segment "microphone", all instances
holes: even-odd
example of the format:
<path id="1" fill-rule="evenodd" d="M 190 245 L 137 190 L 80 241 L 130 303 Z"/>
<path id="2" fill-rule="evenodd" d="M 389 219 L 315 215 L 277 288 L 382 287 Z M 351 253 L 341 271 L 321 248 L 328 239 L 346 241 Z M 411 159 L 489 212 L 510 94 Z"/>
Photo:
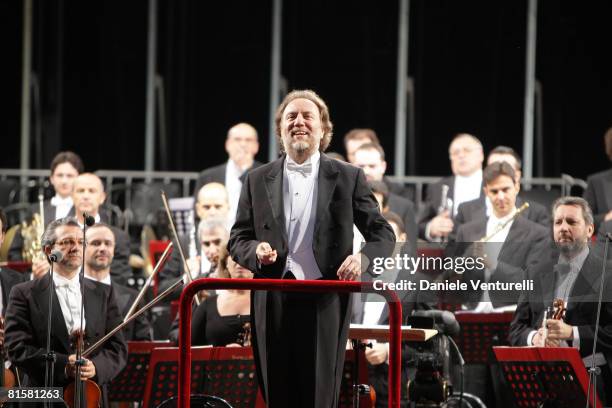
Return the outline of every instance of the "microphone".
<path id="1" fill-rule="evenodd" d="M 460 326 L 452 312 L 443 310 L 420 310 L 413 312 L 413 316 L 424 317 L 432 318 L 436 324 L 440 324 L 444 333 L 452 336 L 458 334 L 460 330 Z"/>
<path id="2" fill-rule="evenodd" d="M 52 251 L 51 252 L 48 256 L 49 261 L 58 263 L 57 262 L 61 261 L 64 255 L 63 252 L 58 249 Z"/>
<path id="3" fill-rule="evenodd" d="M 95 218 L 87 213 L 88 212 L 83 212 L 83 214 L 84 224 L 87 226 L 91 226 L 95 224 Z"/>

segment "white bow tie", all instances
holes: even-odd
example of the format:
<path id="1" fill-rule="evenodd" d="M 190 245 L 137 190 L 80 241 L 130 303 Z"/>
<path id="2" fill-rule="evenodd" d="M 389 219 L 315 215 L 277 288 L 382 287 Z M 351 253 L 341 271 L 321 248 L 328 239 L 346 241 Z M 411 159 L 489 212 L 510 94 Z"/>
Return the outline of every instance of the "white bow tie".
<path id="1" fill-rule="evenodd" d="M 302 175 L 304 177 L 306 177 L 310 175 L 312 171 L 312 164 L 311 162 L 304 164 L 300 165 L 290 161 L 288 161 L 287 164 L 287 169 L 288 173 L 298 173 Z"/>

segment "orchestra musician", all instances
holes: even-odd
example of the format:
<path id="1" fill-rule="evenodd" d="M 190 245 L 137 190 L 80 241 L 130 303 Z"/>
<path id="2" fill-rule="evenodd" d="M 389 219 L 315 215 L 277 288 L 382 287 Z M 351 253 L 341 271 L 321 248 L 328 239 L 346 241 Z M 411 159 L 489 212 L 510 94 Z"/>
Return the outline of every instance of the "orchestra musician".
<path id="1" fill-rule="evenodd" d="M 553 232 L 556 249 L 551 256 L 542 256 L 542 261 L 529 270 L 527 279 L 534 279 L 534 290 L 523 294 L 510 327 L 509 338 L 511 344 L 515 346 L 572 347 L 578 349 L 588 368 L 592 358 L 602 371 L 597 381 L 599 397 L 606 406 L 610 403 L 612 384 L 611 368 L 612 360 L 612 303 L 609 295 L 612 291 L 612 283 L 608 272 L 606 276 L 604 290 L 604 300 L 601 306 L 600 324 L 595 356 L 592 355 L 598 298 L 603 260 L 594 254 L 593 249 L 588 245 L 594 230 L 593 214 L 587 202 L 581 198 L 568 196 L 559 198 L 553 205 Z M 562 299 L 567 311 L 564 319 L 548 319 L 543 323 L 545 310 L 552 305 L 554 299 Z"/>
<path id="2" fill-rule="evenodd" d="M 65 387 L 71 382 L 76 355 L 70 343 L 70 335 L 81 326 L 81 302 L 84 301 L 84 326 L 86 343 L 92 344 L 121 323 L 121 318 L 115 298 L 113 287 L 87 279 L 84 283 L 84 294 L 80 291 L 79 275 L 83 254 L 82 230 L 75 218 L 67 217 L 52 222 L 48 225 L 42 238 L 42 247 L 47 255 L 57 249 L 62 253 L 61 259 L 55 263 L 53 281 L 50 274 L 14 286 L 11 292 L 6 313 L 5 341 L 10 360 L 24 373 L 23 386 L 45 386 L 47 324 L 49 291 L 52 290 L 53 299 L 51 333 L 51 347 L 56 357 L 53 374 L 54 381 L 52 386 Z M 101 385 L 108 383 L 118 374 L 125 364 L 127 353 L 127 347 L 122 334 L 118 332 L 86 359 L 81 369 L 81 379 L 90 379 Z"/>

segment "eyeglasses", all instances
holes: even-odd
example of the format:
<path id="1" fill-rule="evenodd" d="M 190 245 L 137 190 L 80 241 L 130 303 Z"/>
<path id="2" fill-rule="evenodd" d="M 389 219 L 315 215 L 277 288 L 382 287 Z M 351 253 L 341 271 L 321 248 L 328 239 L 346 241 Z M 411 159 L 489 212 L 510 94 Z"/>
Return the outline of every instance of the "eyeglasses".
<path id="1" fill-rule="evenodd" d="M 222 240 L 220 239 L 216 239 L 208 241 L 203 241 L 201 242 L 204 247 L 208 247 L 212 244 L 216 246 L 218 246 L 220 245 Z"/>
<path id="2" fill-rule="evenodd" d="M 58 247 L 62 248 L 71 247 L 77 246 L 77 245 L 82 247 L 84 243 L 84 239 L 78 239 L 78 240 L 71 238 L 67 238 L 62 240 L 55 243 Z"/>

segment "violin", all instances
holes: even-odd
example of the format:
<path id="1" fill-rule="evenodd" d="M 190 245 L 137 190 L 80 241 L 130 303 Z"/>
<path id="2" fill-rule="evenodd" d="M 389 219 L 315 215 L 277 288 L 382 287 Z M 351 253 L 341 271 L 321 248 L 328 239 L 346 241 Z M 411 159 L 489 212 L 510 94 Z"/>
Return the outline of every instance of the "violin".
<path id="1" fill-rule="evenodd" d="M 566 310 L 564 299 L 558 298 L 553 300 L 552 306 L 548 307 L 545 311 L 544 318 L 542 323 L 542 327 L 544 330 L 545 335 L 544 336 L 544 340 L 545 342 L 548 335 L 546 324 L 547 319 L 561 320 L 564 319 Z"/>
<path id="2" fill-rule="evenodd" d="M 4 346 L 4 330 L 5 322 L 4 318 L 0 315 L 0 362 L 1 366 L 0 373 L 0 386 L 5 388 L 9 388 L 14 387 L 16 383 L 16 379 L 14 374 L 12 370 L 6 368 L 5 363 L 8 359 L 6 350 Z"/>
<path id="3" fill-rule="evenodd" d="M 98 385 L 93 380 L 82 380 L 80 373 L 80 366 L 76 365 L 75 380 L 64 388 L 64 400 L 69 408 L 97 408 L 101 407 L 101 391 Z M 72 339 L 73 349 L 76 351 L 77 361 L 82 359 L 84 344 L 84 331 L 80 330 L 76 330 L 72 335 Z"/>

